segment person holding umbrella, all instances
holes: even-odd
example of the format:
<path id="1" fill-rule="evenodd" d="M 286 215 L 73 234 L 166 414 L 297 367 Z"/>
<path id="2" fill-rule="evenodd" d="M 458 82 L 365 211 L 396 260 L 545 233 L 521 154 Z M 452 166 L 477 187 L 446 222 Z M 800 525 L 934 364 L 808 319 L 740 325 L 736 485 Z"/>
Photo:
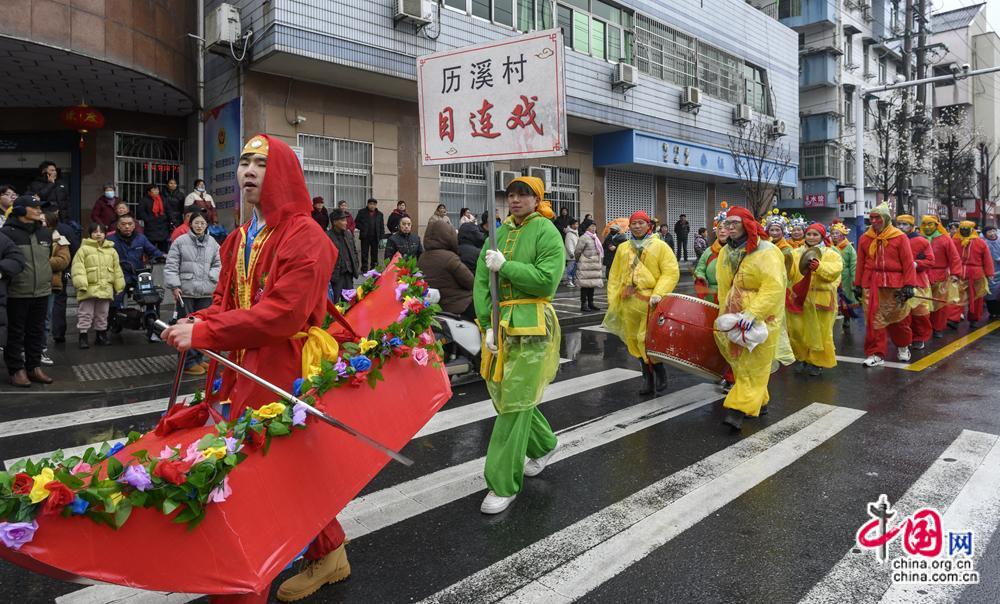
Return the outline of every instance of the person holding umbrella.
<path id="1" fill-rule="evenodd" d="M 544 184 L 540 178 L 519 176 L 508 185 L 506 193 L 510 214 L 496 233 L 497 249 L 484 248 L 478 261 L 473 296 L 479 326 L 485 325 L 482 371 L 489 393 L 498 413 L 489 443 L 485 465 L 485 478 L 489 491 L 481 506 L 483 514 L 496 514 L 506 510 L 522 489 L 524 476 L 536 476 L 543 470 L 556 450 L 557 440 L 548 422 L 537 408 L 545 388 L 555 377 L 559 362 L 560 326 L 551 301 L 557 290 L 565 265 L 563 238 L 551 219 L 553 215 L 548 201 L 544 200 Z M 492 316 L 494 309 L 490 286 L 491 272 L 497 275 L 500 318 L 494 323 Z"/>

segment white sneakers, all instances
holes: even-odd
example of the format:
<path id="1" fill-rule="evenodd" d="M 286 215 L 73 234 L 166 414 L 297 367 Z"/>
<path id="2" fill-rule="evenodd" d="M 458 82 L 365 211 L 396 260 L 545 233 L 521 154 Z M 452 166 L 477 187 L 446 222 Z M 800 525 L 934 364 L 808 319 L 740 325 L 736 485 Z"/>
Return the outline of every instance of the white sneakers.
<path id="1" fill-rule="evenodd" d="M 542 457 L 537 459 L 528 459 L 524 467 L 524 475 L 530 477 L 536 476 L 542 472 L 551 458 L 555 453 L 558 447 L 558 445 Z"/>
<path id="2" fill-rule="evenodd" d="M 481 512 L 485 514 L 497 514 L 502 512 L 507 509 L 517 496 L 515 495 L 505 497 L 496 495 L 491 489 L 484 499 L 481 505 Z M 525 464 L 524 469 L 524 475 L 528 477 L 532 477 L 536 476 L 542 472 L 555 453 L 558 448 L 558 444 L 554 448 L 542 457 L 537 459 L 528 459 Z"/>
<path id="3" fill-rule="evenodd" d="M 864 367 L 874 367 L 881 366 L 885 363 L 881 356 L 873 354 L 865 359 L 863 363 Z"/>
<path id="4" fill-rule="evenodd" d="M 491 489 L 481 504 L 481 512 L 485 514 L 497 514 L 506 510 L 516 497 L 516 494 L 508 497 L 497 496 Z"/>
<path id="5" fill-rule="evenodd" d="M 907 362 L 911 360 L 911 353 L 909 347 L 903 347 L 898 349 L 897 353 L 897 357 L 899 361 Z"/>

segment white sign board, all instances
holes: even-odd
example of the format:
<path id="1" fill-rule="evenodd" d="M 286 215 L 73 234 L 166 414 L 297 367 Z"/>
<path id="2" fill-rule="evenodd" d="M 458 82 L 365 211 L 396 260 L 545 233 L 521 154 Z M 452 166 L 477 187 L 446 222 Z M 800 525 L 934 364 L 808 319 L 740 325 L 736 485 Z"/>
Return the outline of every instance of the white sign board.
<path id="1" fill-rule="evenodd" d="M 508 39 L 426 55 L 417 59 L 418 88 L 423 165 L 559 156 L 566 153 L 566 129 L 564 71 L 564 48 L 561 30 L 546 30 Z"/>

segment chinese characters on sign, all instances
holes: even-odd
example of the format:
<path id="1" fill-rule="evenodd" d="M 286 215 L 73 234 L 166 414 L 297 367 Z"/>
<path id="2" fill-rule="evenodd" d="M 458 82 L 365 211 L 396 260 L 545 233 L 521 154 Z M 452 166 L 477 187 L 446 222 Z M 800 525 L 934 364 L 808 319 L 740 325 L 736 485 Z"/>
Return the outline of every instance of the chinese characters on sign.
<path id="1" fill-rule="evenodd" d="M 423 159 L 425 165 L 461 162 L 556 156 L 566 154 L 566 125 L 563 62 L 564 48 L 559 30 L 549 30 L 482 45 L 457 49 L 418 57 L 418 81 Z"/>
<path id="2" fill-rule="evenodd" d="M 825 207 L 826 203 L 826 193 L 820 194 L 806 194 L 804 198 L 804 207 L 810 208 L 813 207 Z"/>

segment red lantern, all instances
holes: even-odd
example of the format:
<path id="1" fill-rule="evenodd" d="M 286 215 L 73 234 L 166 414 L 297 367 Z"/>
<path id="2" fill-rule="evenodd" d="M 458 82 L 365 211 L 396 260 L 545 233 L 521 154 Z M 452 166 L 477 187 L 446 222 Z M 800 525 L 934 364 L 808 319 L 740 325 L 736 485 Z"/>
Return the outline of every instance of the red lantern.
<path id="1" fill-rule="evenodd" d="M 88 106 L 82 102 L 80 105 L 63 110 L 61 114 L 61 118 L 63 122 L 67 127 L 78 131 L 81 135 L 79 143 L 80 148 L 84 149 L 84 139 L 83 135 L 92 130 L 103 128 L 105 124 L 105 119 L 102 113 L 98 109 Z"/>

